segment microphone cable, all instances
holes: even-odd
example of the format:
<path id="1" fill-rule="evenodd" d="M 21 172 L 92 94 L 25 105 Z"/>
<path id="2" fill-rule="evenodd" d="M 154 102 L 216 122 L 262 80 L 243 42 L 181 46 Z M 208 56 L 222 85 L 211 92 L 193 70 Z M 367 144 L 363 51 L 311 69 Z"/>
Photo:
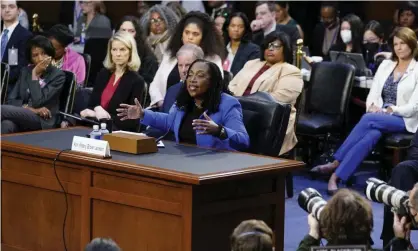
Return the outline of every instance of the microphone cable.
<path id="1" fill-rule="evenodd" d="M 59 158 L 59 156 L 64 152 L 72 150 L 70 149 L 64 149 L 57 153 L 56 156 L 53 161 L 53 165 L 54 173 L 59 184 L 64 194 L 65 198 L 65 204 L 66 206 L 65 213 L 64 217 L 62 234 L 64 246 L 64 250 L 67 251 L 68 251 L 66 243 L 65 232 L 66 221 L 68 212 L 68 207 L 69 209 L 68 202 L 68 198 L 66 190 L 65 191 L 64 187 L 59 178 L 56 169 L 56 162 Z"/>

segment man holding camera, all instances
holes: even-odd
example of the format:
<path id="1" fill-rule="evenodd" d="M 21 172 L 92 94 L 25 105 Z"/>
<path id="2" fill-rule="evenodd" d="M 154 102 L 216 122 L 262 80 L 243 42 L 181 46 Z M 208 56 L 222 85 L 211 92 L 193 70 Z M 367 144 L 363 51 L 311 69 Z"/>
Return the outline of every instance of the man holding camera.
<path id="1" fill-rule="evenodd" d="M 393 240 L 392 247 L 391 251 L 408 250 L 410 242 L 409 241 L 410 232 L 412 223 L 408 220 L 406 216 L 401 217 L 394 213 L 394 218 L 393 229 L 396 239 Z M 409 196 L 409 201 L 408 205 L 409 209 L 409 213 L 413 221 L 418 222 L 418 216 L 417 212 L 418 206 L 418 183 L 416 183 Z"/>
<path id="2" fill-rule="evenodd" d="M 388 184 L 400 190 L 407 191 L 411 190 L 418 181 L 418 131 L 414 137 L 408 150 L 407 160 L 400 163 L 392 170 L 391 179 Z M 393 227 L 394 222 L 393 221 L 394 217 L 390 207 L 385 206 L 384 213 L 384 219 L 381 237 L 384 247 L 389 243 L 389 241 L 395 237 Z M 418 210 L 418 196 L 416 200 L 417 202 L 416 207 Z M 413 193 L 411 191 L 410 201 L 414 201 L 411 199 Z"/>

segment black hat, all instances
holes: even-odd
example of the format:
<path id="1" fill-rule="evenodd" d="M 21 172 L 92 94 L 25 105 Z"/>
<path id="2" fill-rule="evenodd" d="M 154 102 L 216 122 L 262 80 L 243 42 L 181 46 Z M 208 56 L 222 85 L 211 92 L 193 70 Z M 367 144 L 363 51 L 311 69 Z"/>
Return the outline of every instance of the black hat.
<path id="1" fill-rule="evenodd" d="M 48 33 L 48 37 L 52 37 L 54 38 L 65 47 L 66 47 L 71 43 L 72 43 L 74 39 L 74 35 L 73 34 L 67 26 L 60 24 L 59 24 L 52 26 Z"/>

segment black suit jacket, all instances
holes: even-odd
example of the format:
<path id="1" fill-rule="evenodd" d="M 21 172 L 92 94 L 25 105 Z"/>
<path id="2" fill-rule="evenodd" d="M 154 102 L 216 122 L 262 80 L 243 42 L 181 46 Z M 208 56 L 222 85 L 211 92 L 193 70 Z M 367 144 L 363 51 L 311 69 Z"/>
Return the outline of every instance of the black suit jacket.
<path id="1" fill-rule="evenodd" d="M 6 49 L 4 53 L 4 57 L 2 58 L 2 62 L 8 64 L 8 50 L 12 48 L 18 49 L 18 65 L 14 66 L 10 66 L 9 86 L 9 90 L 11 90 L 16 82 L 19 76 L 20 71 L 23 67 L 28 65 L 26 54 L 26 45 L 28 40 L 32 37 L 32 33 L 19 24 L 18 24 L 11 35 L 8 41 Z"/>
<path id="2" fill-rule="evenodd" d="M 46 120 L 41 118 L 41 124 L 43 129 L 47 129 L 54 128 L 57 122 L 57 117 L 59 112 L 60 100 L 60 95 L 65 82 L 65 76 L 64 72 L 53 66 L 49 66 L 42 77 L 46 84 L 42 89 L 38 80 L 32 80 L 32 71 L 35 66 L 29 66 L 22 68 L 20 76 L 15 86 L 8 97 L 7 104 L 17 106 L 21 106 L 28 103 L 30 97 L 32 102 L 30 106 L 34 108 L 38 108 L 45 107 L 49 109 L 52 115 L 51 119 Z"/>
<path id="3" fill-rule="evenodd" d="M 113 130 L 137 131 L 139 125 L 137 120 L 131 120 L 121 121 L 117 114 L 116 110 L 122 103 L 129 104 L 134 104 L 134 99 L 137 98 L 142 103 L 144 88 L 144 80 L 137 72 L 131 71 L 127 71 L 121 78 L 119 83 L 107 107 L 107 111 L 111 116 L 113 120 Z M 111 77 L 112 73 L 109 69 L 104 68 L 98 73 L 92 93 L 90 97 L 88 108 L 93 110 L 96 106 L 100 106 L 102 93 L 106 87 Z"/>
<path id="4" fill-rule="evenodd" d="M 247 61 L 252 60 L 258 58 L 260 58 L 260 47 L 257 45 L 251 42 L 241 42 L 234 58 L 230 71 L 234 76 L 241 70 Z"/>
<path id="5" fill-rule="evenodd" d="M 279 32 L 283 32 L 287 34 L 290 38 L 291 39 L 292 47 L 293 49 L 296 45 L 297 39 L 301 38 L 298 30 L 296 26 L 290 25 L 286 25 L 276 24 L 276 31 Z M 264 32 L 261 30 L 258 31 L 253 33 L 253 40 L 252 38 L 253 43 L 257 44 L 257 45 L 261 46 L 264 40 Z"/>
<path id="6" fill-rule="evenodd" d="M 410 146 L 408 150 L 408 159 L 411 160 L 418 160 L 418 130 L 415 134 Z"/>

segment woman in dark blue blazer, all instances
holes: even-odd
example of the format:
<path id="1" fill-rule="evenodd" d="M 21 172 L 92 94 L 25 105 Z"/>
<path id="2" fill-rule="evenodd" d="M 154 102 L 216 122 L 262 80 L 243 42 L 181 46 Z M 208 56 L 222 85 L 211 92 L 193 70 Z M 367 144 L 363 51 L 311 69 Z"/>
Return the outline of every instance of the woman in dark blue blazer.
<path id="1" fill-rule="evenodd" d="M 224 62 L 223 66 L 224 70 L 231 72 L 235 76 L 243 67 L 247 61 L 255 59 L 260 58 L 260 50 L 259 46 L 251 42 L 251 32 L 250 23 L 247 17 L 244 13 L 240 12 L 236 12 L 231 15 L 229 19 L 226 20 L 224 27 L 224 35 L 226 47 L 227 56 Z"/>
<path id="2" fill-rule="evenodd" d="M 138 100 L 135 100 L 135 105 L 121 104 L 119 109 L 117 109 L 118 115 L 122 120 L 133 119 L 141 119 L 142 124 L 153 127 L 166 132 L 173 131 L 177 142 L 193 144 L 204 147 L 228 150 L 242 150 L 249 147 L 249 136 L 244 126 L 241 106 L 237 99 L 229 95 L 223 83 L 221 73 L 217 65 L 208 61 L 198 59 L 191 64 L 187 75 L 186 82 L 178 95 L 175 103 L 168 114 L 143 109 Z"/>

